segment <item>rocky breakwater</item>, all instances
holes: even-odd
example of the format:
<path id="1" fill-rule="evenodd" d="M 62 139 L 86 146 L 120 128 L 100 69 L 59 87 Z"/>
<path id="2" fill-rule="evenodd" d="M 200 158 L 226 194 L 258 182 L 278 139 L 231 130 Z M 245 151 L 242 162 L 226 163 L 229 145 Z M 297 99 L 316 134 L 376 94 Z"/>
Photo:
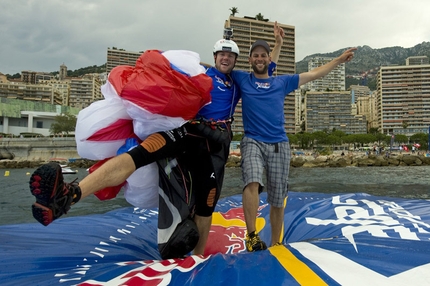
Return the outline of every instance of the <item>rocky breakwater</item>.
<path id="1" fill-rule="evenodd" d="M 407 153 L 401 154 L 379 155 L 369 154 L 371 155 L 359 154 L 337 155 L 334 154 L 326 156 L 321 155 L 316 157 L 314 156 L 292 156 L 290 164 L 293 167 L 302 167 L 306 168 L 321 167 L 344 167 L 353 166 L 357 167 L 400 166 L 411 166 L 430 165 L 430 158 L 423 155 L 419 155 Z M 227 167 L 240 167 L 240 156 L 231 155 L 227 163 Z"/>

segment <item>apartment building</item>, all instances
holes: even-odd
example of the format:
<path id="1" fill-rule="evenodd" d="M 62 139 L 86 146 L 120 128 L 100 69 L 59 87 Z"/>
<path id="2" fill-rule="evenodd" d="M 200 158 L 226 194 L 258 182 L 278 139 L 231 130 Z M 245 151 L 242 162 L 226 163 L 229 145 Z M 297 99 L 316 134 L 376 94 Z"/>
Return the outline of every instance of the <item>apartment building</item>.
<path id="1" fill-rule="evenodd" d="M 229 19 L 225 20 L 224 28 L 231 28 L 233 32 L 233 39 L 239 47 L 240 52 L 235 69 L 247 71 L 252 71 L 248 60 L 250 47 L 255 40 L 262 39 L 269 43 L 272 48 L 275 43 L 273 32 L 274 22 L 256 20 L 255 17 L 245 17 L 241 18 L 230 15 Z M 283 28 L 285 35 L 276 71 L 274 75 L 291 74 L 295 73 L 295 27 L 290 25 L 286 25 L 278 22 L 278 25 Z M 293 93 L 286 97 L 284 105 L 285 122 L 285 126 L 287 133 L 296 133 L 296 127 L 295 102 L 296 98 Z M 242 110 L 240 101 L 235 112 L 235 120 L 232 126 L 233 133 L 243 133 Z"/>
<path id="2" fill-rule="evenodd" d="M 333 129 L 342 131 L 348 134 L 362 134 L 367 132 L 367 123 L 365 115 L 353 115 L 351 111 L 351 93 L 348 91 L 307 91 L 305 98 L 305 112 L 306 132 L 311 133 L 317 131 L 332 131 Z"/>
<path id="3" fill-rule="evenodd" d="M 372 92 L 370 90 L 368 86 L 358 85 L 352 85 L 347 89 L 351 92 L 352 100 L 351 98 L 351 103 L 356 103 L 358 98 L 361 97 L 365 97 L 369 96 Z"/>
<path id="4" fill-rule="evenodd" d="M 345 65 L 346 64 L 342 63 L 332 70 L 330 73 L 323 77 L 312 81 L 306 84 L 304 87 L 306 90 L 317 91 L 324 91 L 328 90 L 333 91 L 345 91 Z M 308 62 L 308 71 L 312 70 L 323 65 L 324 65 L 333 60 L 333 58 L 325 57 L 312 57 Z"/>
<path id="5" fill-rule="evenodd" d="M 66 80 L 57 80 L 54 79 L 50 80 L 40 81 L 41 84 L 49 85 L 51 86 L 59 92 L 61 96 L 61 105 L 68 106 L 69 106 L 70 83 L 70 80 L 64 79 Z"/>
<path id="6" fill-rule="evenodd" d="M 42 84 L 27 84 L 20 82 L 0 82 L 0 97 L 12 99 L 19 99 L 23 100 L 43 102 L 53 104 L 62 104 L 62 95 L 59 90 L 52 86 L 41 83 Z"/>
<path id="7" fill-rule="evenodd" d="M 81 109 L 88 107 L 91 103 L 97 100 L 103 99 L 103 96 L 101 92 L 101 88 L 102 82 L 99 74 L 87 74 L 82 77 L 70 79 L 70 83 L 69 106 L 74 107 Z"/>
<path id="8" fill-rule="evenodd" d="M 107 57 L 106 70 L 107 74 L 115 67 L 119 65 L 126 65 L 135 66 L 136 61 L 140 56 L 143 52 L 139 52 L 127 51 L 123 49 L 119 49 L 115 47 L 112 47 L 107 49 Z"/>
<path id="9" fill-rule="evenodd" d="M 420 64 L 429 61 L 421 58 L 418 64 L 410 65 L 410 63 L 416 63 L 416 57 L 406 59 L 406 65 L 402 66 L 382 66 L 378 72 L 377 77 L 377 82 L 376 105 L 378 125 L 383 133 L 388 134 L 402 134 L 409 136 L 418 133 L 427 133 L 430 125 L 430 64 Z"/>
<path id="10" fill-rule="evenodd" d="M 359 115 L 363 115 L 366 117 L 367 121 L 367 127 L 368 131 L 372 128 L 379 128 L 378 123 L 377 116 L 377 112 L 375 107 L 376 105 L 376 93 L 375 91 L 367 95 L 361 95 L 356 98 L 356 114 Z"/>
<path id="11" fill-rule="evenodd" d="M 428 65 L 429 63 L 429 58 L 426 56 L 411 56 L 413 57 L 408 57 L 406 60 L 406 65 Z"/>
<path id="12" fill-rule="evenodd" d="M 44 72 L 26 71 L 22 71 L 21 74 L 21 80 L 23 83 L 32 84 L 36 84 L 43 80 L 50 80 L 54 78 L 54 77 L 52 74 Z"/>

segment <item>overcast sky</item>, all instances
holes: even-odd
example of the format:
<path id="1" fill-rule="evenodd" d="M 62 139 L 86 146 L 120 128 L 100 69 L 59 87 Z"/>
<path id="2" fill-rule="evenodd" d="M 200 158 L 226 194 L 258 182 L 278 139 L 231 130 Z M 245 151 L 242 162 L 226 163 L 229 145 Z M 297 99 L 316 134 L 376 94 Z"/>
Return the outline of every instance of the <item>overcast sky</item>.
<path id="1" fill-rule="evenodd" d="M 430 0 L 424 0 L 364 0 L 358 1 L 336 0 L 292 0 L 288 1 L 274 0 L 219 0 L 215 1 L 199 0 L 68 0 L 0 0 L 0 73 L 12 74 L 27 70 L 51 72 L 59 70 L 59 66 L 63 63 L 71 70 L 94 65 L 103 65 L 106 61 L 107 47 L 115 47 L 133 51 L 142 51 L 148 49 L 170 50 L 175 49 L 187 49 L 199 53 L 202 61 L 212 63 L 212 47 L 216 40 L 222 38 L 224 22 L 230 16 L 230 7 L 237 7 L 239 11 L 236 17 L 253 16 L 260 13 L 270 20 L 296 27 L 296 62 L 311 54 L 331 52 L 348 47 L 368 45 L 373 48 L 397 46 L 408 48 L 425 41 L 430 41 Z"/>

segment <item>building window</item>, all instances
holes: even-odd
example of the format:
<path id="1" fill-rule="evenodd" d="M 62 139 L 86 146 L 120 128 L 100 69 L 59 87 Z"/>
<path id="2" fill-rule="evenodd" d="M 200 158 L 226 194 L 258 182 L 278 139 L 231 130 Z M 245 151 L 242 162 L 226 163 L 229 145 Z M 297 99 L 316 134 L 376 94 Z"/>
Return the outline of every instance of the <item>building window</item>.
<path id="1" fill-rule="evenodd" d="M 43 121 L 37 121 L 36 124 L 36 128 L 43 128 Z"/>

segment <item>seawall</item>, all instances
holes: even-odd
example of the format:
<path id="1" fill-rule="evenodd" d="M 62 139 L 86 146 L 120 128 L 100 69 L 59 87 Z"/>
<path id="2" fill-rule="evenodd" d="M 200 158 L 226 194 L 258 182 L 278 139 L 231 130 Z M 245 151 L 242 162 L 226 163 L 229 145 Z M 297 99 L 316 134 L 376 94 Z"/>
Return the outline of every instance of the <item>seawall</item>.
<path id="1" fill-rule="evenodd" d="M 62 137 L 46 138 L 0 138 L 0 168 L 35 168 L 49 161 L 56 161 L 77 168 L 87 168 L 93 165 L 95 161 L 83 159 L 79 159 L 80 157 L 77 152 L 75 139 Z"/>
<path id="2" fill-rule="evenodd" d="M 74 138 L 56 137 L 52 138 L 0 138 L 0 159 L 7 159 L 17 161 L 47 161 L 53 158 L 62 158 L 67 160 L 71 158 L 79 158 L 76 148 L 76 143 Z"/>

